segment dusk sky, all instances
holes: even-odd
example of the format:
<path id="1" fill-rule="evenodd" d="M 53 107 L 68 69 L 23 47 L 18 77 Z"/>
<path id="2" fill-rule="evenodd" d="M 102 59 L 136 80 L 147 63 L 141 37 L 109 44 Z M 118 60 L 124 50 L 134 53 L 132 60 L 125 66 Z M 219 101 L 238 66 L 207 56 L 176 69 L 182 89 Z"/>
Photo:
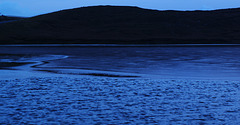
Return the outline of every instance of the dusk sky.
<path id="1" fill-rule="evenodd" d="M 166 10 L 211 10 L 215 9 L 234 8 L 240 7 L 240 0 L 0 0 L 0 13 L 5 14 L 3 15 L 21 16 L 30 17 L 28 16 L 33 16 L 41 14 L 48 13 L 60 10 L 86 6 L 103 5 L 114 5 L 135 6 L 151 9 Z"/>

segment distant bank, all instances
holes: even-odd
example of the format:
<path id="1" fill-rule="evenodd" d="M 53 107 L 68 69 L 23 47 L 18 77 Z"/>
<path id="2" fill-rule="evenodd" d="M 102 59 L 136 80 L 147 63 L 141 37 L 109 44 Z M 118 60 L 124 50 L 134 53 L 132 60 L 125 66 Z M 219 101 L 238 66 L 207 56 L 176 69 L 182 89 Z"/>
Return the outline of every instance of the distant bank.
<path id="1" fill-rule="evenodd" d="M 91 7 L 85 7 L 67 10 L 64 10 L 52 13 L 41 15 L 35 17 L 22 19 L 21 20 L 0 24 L 0 44 L 240 44 L 240 8 L 208 11 L 163 11 L 144 9 L 136 7 L 122 6 L 95 6 Z"/>
<path id="2" fill-rule="evenodd" d="M 8 16 L 0 15 L 0 23 L 5 22 L 10 22 L 15 20 L 26 19 L 24 17 L 20 17 Z"/>

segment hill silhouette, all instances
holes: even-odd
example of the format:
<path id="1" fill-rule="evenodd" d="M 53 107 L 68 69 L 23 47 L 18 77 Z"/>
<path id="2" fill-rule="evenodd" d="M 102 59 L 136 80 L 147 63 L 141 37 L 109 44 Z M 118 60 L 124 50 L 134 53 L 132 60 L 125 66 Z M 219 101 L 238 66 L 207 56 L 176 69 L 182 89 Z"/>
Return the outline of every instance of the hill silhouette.
<path id="1" fill-rule="evenodd" d="M 8 23 L 0 24 L 0 44 L 23 44 L 30 43 L 30 44 L 62 43 L 66 44 L 71 43 L 93 43 L 98 44 L 102 43 L 131 44 L 192 44 L 198 43 L 205 44 L 240 44 L 240 8 L 208 11 L 163 11 L 144 9 L 136 7 L 122 6 L 93 6 L 91 7 L 85 7 L 66 10 L 46 14 Z"/>
<path id="2" fill-rule="evenodd" d="M 16 20 L 23 19 L 23 17 L 19 17 L 9 16 L 0 15 L 0 22 L 5 21 Z"/>
<path id="3" fill-rule="evenodd" d="M 8 16 L 0 15 L 0 24 L 3 23 L 11 22 L 14 21 L 22 19 L 25 19 L 22 17 L 18 17 Z"/>

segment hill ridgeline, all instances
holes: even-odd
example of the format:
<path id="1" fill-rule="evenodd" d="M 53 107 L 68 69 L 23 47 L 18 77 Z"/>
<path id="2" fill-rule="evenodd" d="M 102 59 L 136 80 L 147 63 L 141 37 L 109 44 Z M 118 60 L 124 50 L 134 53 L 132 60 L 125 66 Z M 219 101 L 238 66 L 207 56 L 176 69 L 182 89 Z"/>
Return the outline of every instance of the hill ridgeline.
<path id="1" fill-rule="evenodd" d="M 0 24 L 0 44 L 72 44 L 76 43 L 81 44 L 240 44 L 240 8 L 208 11 L 163 11 L 144 9 L 136 7 L 122 6 L 93 6 L 91 7 L 85 7 L 59 11 L 51 13 L 23 19 L 12 22 Z"/>

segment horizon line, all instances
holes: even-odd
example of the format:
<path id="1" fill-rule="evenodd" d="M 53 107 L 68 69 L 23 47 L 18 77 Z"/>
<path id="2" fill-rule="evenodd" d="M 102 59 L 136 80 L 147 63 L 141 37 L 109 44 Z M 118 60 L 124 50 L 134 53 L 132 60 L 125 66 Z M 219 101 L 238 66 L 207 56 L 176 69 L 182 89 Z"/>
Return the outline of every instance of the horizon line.
<path id="1" fill-rule="evenodd" d="M 29 18 L 42 15 L 48 14 L 61 11 L 68 10 L 76 9 L 81 8 L 96 7 L 109 7 L 107 6 L 112 7 L 135 7 L 148 10 L 163 11 L 172 11 L 187 12 L 202 11 L 212 11 L 225 10 L 236 9 L 240 8 L 240 7 L 226 8 L 209 9 L 188 9 L 184 10 L 180 9 L 161 9 L 163 10 L 159 9 L 148 8 L 137 6 L 131 6 L 115 5 L 91 5 L 89 6 L 83 6 L 70 8 L 62 9 L 58 10 L 45 13 L 39 14 L 37 14 L 33 16 L 24 16 L 10 15 L 6 15 L 2 13 L 1 13 L 0 17 L 1 16 L 16 17 Z"/>

